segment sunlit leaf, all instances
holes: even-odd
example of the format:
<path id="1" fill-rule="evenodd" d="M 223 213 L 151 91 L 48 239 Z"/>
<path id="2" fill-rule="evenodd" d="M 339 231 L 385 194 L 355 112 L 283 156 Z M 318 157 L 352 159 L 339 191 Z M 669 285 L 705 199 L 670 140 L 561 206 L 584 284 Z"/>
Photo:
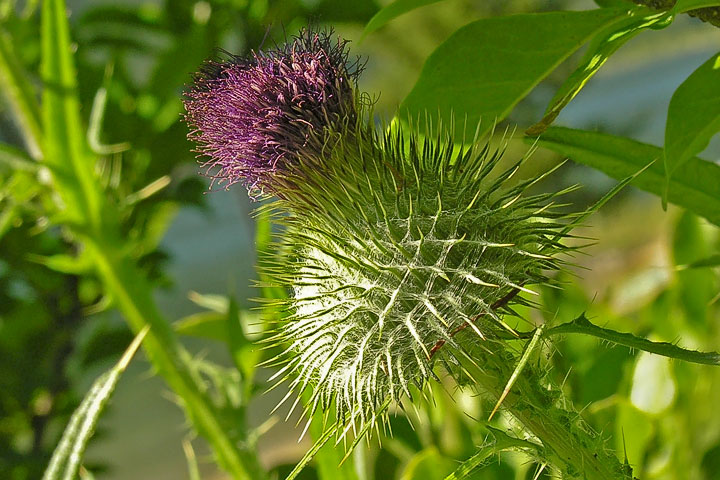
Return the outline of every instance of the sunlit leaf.
<path id="1" fill-rule="evenodd" d="M 488 131 L 495 121 L 503 120 L 518 102 L 563 61 L 596 34 L 609 26 L 626 18 L 627 9 L 598 9 L 590 11 L 575 11 L 526 14 L 480 19 L 460 28 L 433 52 L 425 63 L 419 79 L 400 107 L 398 114 L 402 118 L 423 123 L 426 113 L 432 117 L 437 114 L 446 123 L 456 120 L 460 127 L 466 126 L 471 135 L 482 118 L 480 133 Z"/>
<path id="2" fill-rule="evenodd" d="M 580 91 L 598 70 L 604 65 L 608 58 L 629 40 L 646 29 L 657 29 L 666 27 L 673 21 L 673 15 L 663 12 L 659 13 L 642 9 L 635 12 L 617 25 L 613 25 L 593 38 L 580 65 L 563 84 L 551 101 L 542 119 L 526 131 L 527 135 L 539 135 L 556 119 L 560 112 Z"/>
<path id="3" fill-rule="evenodd" d="M 678 88 L 673 95 L 669 106 L 665 134 L 665 143 L 664 158 L 666 175 L 669 182 L 675 172 L 688 162 L 692 157 L 706 148 L 711 138 L 720 131 L 720 62 L 720 53 L 714 55 L 687 78 Z M 663 201 L 667 202 L 667 198 L 663 195 Z"/>
<path id="4" fill-rule="evenodd" d="M 661 148 L 635 141 L 631 139 L 593 132 L 557 127 L 551 127 L 537 140 L 537 144 L 566 156 L 574 161 L 594 168 L 616 179 L 622 179 L 634 174 L 651 162 L 655 162 L 631 183 L 641 189 L 660 196 L 665 189 L 665 174 L 662 162 L 663 152 Z M 669 201 L 704 217 L 716 225 L 720 225 L 720 165 L 696 158 L 689 159 L 684 168 L 677 171 L 671 180 Z"/>
<path id="5" fill-rule="evenodd" d="M 361 40 L 369 34 L 377 30 L 395 18 L 415 9 L 427 5 L 439 2 L 440 0 L 395 0 L 395 1 L 387 5 L 375 14 L 366 25 L 361 37 Z"/>

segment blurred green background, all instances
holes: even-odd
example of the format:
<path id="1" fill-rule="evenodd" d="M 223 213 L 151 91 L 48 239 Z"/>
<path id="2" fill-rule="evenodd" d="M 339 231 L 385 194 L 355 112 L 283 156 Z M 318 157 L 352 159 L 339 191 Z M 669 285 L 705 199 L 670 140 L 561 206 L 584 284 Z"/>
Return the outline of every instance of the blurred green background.
<path id="1" fill-rule="evenodd" d="M 512 13 L 594 8 L 593 1 L 447 0 L 413 11 L 357 43 L 365 24 L 386 2 L 379 0 L 329 0 L 85 1 L 68 1 L 84 116 L 88 119 L 99 92 L 107 97 L 101 129 L 94 138 L 104 150 L 101 179 L 129 205 L 126 236 L 149 239 L 137 260 L 158 288 L 157 299 L 167 318 L 176 319 L 202 311 L 191 293 L 233 295 L 244 308 L 253 306 L 254 240 L 253 204 L 242 187 L 206 194 L 208 181 L 200 175 L 181 118 L 183 89 L 204 59 L 217 55 L 217 47 L 237 54 L 278 42 L 308 23 L 331 26 L 351 43 L 351 52 L 368 60 L 360 86 L 375 98 L 378 118 L 390 118 L 419 75 L 424 60 L 450 33 L 473 19 Z M 70 414 L 95 377 L 115 361 L 132 337 L 123 320 L 107 306 L 97 283 L 88 278 L 49 270 L 32 256 L 62 252 L 69 244 L 61 229 L 49 226 L 33 188 L 41 174 L 14 175 L 19 166 L 0 161 L 0 470 L 2 478 L 38 478 Z M 718 269 L 680 270 L 676 268 L 717 252 L 720 242 L 717 228 L 672 207 L 664 213 L 658 198 L 629 189 L 592 217 L 581 233 L 596 240 L 576 261 L 578 266 L 563 292 L 543 292 L 543 309 L 530 316 L 570 320 L 584 311 L 600 325 L 704 350 L 720 350 Z M 588 338 L 571 337 L 560 343 L 549 375 L 556 377 L 598 430 L 648 478 L 720 478 L 720 369 L 641 355 Z M 649 143 L 662 144 L 666 108 L 675 87 L 720 46 L 720 30 L 682 17 L 668 29 L 639 36 L 616 54 L 558 119 L 558 124 L 630 136 Z M 154 377 L 140 355 L 125 374 L 88 452 L 86 464 L 104 479 L 186 479 L 186 459 L 182 444 L 187 435 L 183 417 L 160 378 Z M 36 72 L 40 54 L 38 1 L 0 0 L 0 30 L 28 72 Z M 277 422 L 259 441 L 261 462 L 268 467 L 295 463 L 309 445 L 307 439 L 298 444 L 294 423 Z M 544 188 L 553 189 L 577 183 L 584 187 L 570 198 L 579 209 L 601 196 L 614 182 L 597 171 L 570 164 L 554 175 Z M 573 57 L 517 107 L 509 120 L 521 128 L 534 122 L 577 60 Z M 22 148 L 23 140 L 0 94 L 0 141 Z M 249 413 L 252 426 L 262 425 L 280 394 L 275 392 L 252 401 Z M 228 364 L 224 349 L 209 341 L 187 339 L 190 350 Z M 452 435 L 450 423 L 439 418 L 430 423 L 442 452 L 453 451 L 442 435 Z M 527 175 L 560 161 L 555 155 L 539 150 L 527 167 Z M 201 442 L 195 442 L 204 478 L 224 478 L 207 459 Z M 488 469 L 487 478 L 513 478 L 526 472 L 512 460 L 516 473 L 499 466 Z M 397 445 L 389 444 L 395 458 L 386 471 L 399 473 L 408 466 Z M 716 138 L 702 157 L 720 160 L 720 141 Z M 519 142 L 511 144 L 511 155 L 527 148 Z"/>

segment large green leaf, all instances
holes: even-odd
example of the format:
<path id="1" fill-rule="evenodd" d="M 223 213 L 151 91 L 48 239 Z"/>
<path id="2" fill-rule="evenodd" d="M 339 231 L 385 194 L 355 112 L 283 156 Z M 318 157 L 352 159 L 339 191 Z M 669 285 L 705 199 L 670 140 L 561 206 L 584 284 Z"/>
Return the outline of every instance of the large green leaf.
<path id="1" fill-rule="evenodd" d="M 414 9 L 441 1 L 442 0 L 395 0 L 395 1 L 384 7 L 373 16 L 367 24 L 361 36 L 361 40 L 369 34 L 377 30 L 395 18 Z"/>
<path id="2" fill-rule="evenodd" d="M 537 141 L 538 145 L 565 155 L 577 162 L 595 168 L 616 179 L 621 179 L 634 174 L 654 161 L 651 165 L 632 182 L 638 188 L 660 196 L 665 189 L 665 172 L 662 164 L 663 152 L 661 148 L 621 137 L 605 134 L 559 127 L 550 127 Z M 669 201 L 704 217 L 716 225 L 720 225 L 720 166 L 694 157 L 689 160 L 683 169 L 677 171 L 670 182 Z"/>
<path id="3" fill-rule="evenodd" d="M 627 9 L 599 9 L 590 11 L 574 11 L 516 15 L 478 20 L 459 29 L 430 55 L 424 66 L 419 79 L 410 93 L 401 104 L 399 114 L 404 119 L 424 119 L 426 112 L 432 115 L 439 114 L 441 119 L 448 122 L 454 118 L 467 124 L 473 132 L 482 117 L 481 134 L 492 128 L 494 121 L 504 119 L 516 104 L 563 61 L 597 33 L 627 17 Z"/>
<path id="4" fill-rule="evenodd" d="M 667 178 L 669 181 L 675 172 L 691 158 L 706 148 L 711 138 L 720 131 L 720 53 L 714 55 L 687 78 L 674 93 L 670 102 L 665 133 L 665 152 L 664 159 Z"/>

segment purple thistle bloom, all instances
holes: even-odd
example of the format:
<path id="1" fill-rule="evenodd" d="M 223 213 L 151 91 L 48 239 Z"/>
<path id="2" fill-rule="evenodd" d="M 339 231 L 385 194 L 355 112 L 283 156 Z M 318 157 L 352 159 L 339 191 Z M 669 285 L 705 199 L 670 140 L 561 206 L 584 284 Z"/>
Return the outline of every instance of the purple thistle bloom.
<path id="1" fill-rule="evenodd" d="M 331 40 L 331 32 L 317 32 L 304 29 L 293 41 L 278 49 L 267 52 L 253 53 L 248 57 L 233 56 L 224 62 L 207 61 L 185 98 L 186 120 L 191 127 L 188 138 L 199 145 L 196 151 L 211 157 L 203 165 L 208 176 L 227 187 L 241 181 L 253 192 L 273 191 L 273 176 L 289 171 L 305 148 L 321 149 L 323 131 L 357 117 L 354 90 L 360 66 L 357 62 L 349 64 L 345 40 Z"/>

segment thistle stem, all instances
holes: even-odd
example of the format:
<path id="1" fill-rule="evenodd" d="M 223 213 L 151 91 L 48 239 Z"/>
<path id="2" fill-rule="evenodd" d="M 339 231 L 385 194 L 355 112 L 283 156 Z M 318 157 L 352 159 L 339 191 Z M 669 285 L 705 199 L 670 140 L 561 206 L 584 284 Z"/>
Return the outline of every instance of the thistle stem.
<path id="1" fill-rule="evenodd" d="M 562 407 L 561 392 L 556 389 L 549 389 L 538 381 L 540 375 L 533 366 L 527 365 L 525 371 L 517 380 L 512 389 L 505 398 L 502 405 L 531 433 L 541 441 L 550 462 L 562 470 L 563 478 L 582 478 L 587 480 L 632 479 L 630 466 L 621 464 L 612 451 L 606 450 L 600 435 L 592 431 L 582 420 L 577 412 L 567 410 Z M 493 343 L 491 350 L 479 347 L 473 348 L 468 358 L 458 357 L 474 382 L 495 402 L 503 395 L 505 384 L 512 374 L 516 359 L 501 342 Z"/>
<path id="2" fill-rule="evenodd" d="M 212 404 L 200 385 L 196 382 L 187 366 L 187 352 L 182 348 L 169 324 L 157 309 L 151 294 L 152 290 L 143 277 L 118 253 L 119 246 L 106 243 L 99 244 L 89 239 L 85 244 L 108 291 L 112 294 L 117 305 L 133 331 L 137 332 L 147 325 L 150 329 L 143 342 L 144 349 L 150 361 L 178 396 L 186 413 L 199 433 L 206 438 L 213 449 L 219 465 L 236 479 L 254 480 L 266 478 L 254 453 L 249 448 L 242 448 L 238 445 L 239 441 L 228 432 L 220 418 L 220 413 Z"/>

